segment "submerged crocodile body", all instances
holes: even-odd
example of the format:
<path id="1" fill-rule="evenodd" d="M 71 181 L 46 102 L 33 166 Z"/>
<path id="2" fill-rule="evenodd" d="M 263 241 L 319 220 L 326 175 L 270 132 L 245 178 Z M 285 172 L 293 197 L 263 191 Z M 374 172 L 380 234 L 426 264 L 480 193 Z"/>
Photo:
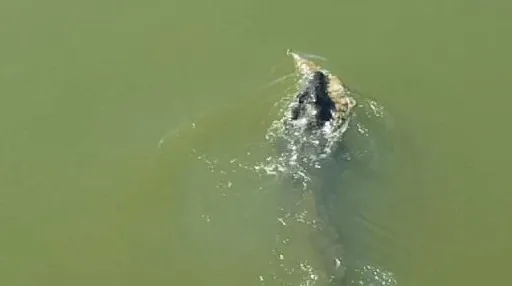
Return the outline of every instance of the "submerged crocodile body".
<path id="1" fill-rule="evenodd" d="M 319 149 L 314 148 L 313 161 L 333 155 L 331 147 L 338 146 L 341 136 L 348 127 L 356 102 L 349 94 L 348 89 L 339 78 L 312 61 L 288 49 L 287 54 L 293 58 L 296 71 L 299 77 L 298 91 L 291 103 L 287 119 L 289 128 L 293 130 L 294 149 L 300 149 L 298 157 L 305 155 L 303 149 L 312 150 L 302 147 L 311 144 L 316 147 L 323 140 Z M 333 190 L 324 187 L 313 190 L 317 215 L 321 220 L 322 227 L 314 235 L 313 245 L 317 250 L 324 261 L 326 274 L 332 278 L 335 285 L 343 285 L 347 284 L 345 280 L 346 272 L 342 261 L 344 256 L 340 236 L 332 224 L 331 212 L 327 208 Z M 303 170 L 308 169 L 312 162 L 302 160 L 301 163 L 306 165 Z M 325 146 L 330 146 L 327 152 Z M 326 177 L 325 173 L 320 177 Z"/>

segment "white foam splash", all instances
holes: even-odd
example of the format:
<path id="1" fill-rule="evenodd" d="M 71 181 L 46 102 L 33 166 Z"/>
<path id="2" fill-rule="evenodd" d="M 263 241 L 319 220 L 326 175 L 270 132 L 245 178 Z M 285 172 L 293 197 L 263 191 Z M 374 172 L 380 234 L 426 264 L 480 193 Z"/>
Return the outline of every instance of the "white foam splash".
<path id="1" fill-rule="evenodd" d="M 296 95 L 293 93 L 289 93 L 280 100 L 280 116 L 278 120 L 273 121 L 266 134 L 265 138 L 270 143 L 281 147 L 277 155 L 267 158 L 267 160 L 255 168 L 258 170 L 264 170 L 267 174 L 274 175 L 286 175 L 301 181 L 305 189 L 311 179 L 308 175 L 308 168 L 321 168 L 321 160 L 328 157 L 333 151 L 350 124 L 350 119 L 346 121 L 340 126 L 334 126 L 328 121 L 321 129 L 315 130 L 308 130 L 309 118 L 313 118 L 317 111 L 310 106 L 306 106 L 306 116 L 294 121 L 288 120 L 291 116 L 291 111 L 297 103 L 292 98 Z M 305 77 L 298 77 L 296 84 L 298 89 L 302 89 L 309 79 Z"/>
<path id="2" fill-rule="evenodd" d="M 373 286 L 395 286 L 398 284 L 396 279 L 393 273 L 381 269 L 370 265 L 366 265 L 359 269 L 354 270 L 358 275 L 357 279 L 351 280 L 350 282 L 356 285 Z"/>

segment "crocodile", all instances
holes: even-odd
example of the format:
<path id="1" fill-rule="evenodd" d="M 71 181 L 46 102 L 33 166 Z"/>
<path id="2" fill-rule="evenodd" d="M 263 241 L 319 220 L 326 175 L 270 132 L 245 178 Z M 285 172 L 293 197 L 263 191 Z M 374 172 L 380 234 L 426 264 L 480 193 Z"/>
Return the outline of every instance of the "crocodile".
<path id="1" fill-rule="evenodd" d="M 349 94 L 348 89 L 344 83 L 336 76 L 312 61 L 288 49 L 286 53 L 293 58 L 296 70 L 302 78 L 299 94 L 296 95 L 294 104 L 292 106 L 290 119 L 294 121 L 305 120 L 309 129 L 318 128 L 323 128 L 328 122 L 335 129 L 345 127 L 349 120 L 356 102 Z"/>

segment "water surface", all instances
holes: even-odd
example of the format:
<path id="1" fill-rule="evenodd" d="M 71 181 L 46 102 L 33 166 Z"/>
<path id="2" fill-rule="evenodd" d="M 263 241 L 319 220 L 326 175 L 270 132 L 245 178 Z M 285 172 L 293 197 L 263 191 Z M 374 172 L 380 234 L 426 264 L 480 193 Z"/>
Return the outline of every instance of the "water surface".
<path id="1" fill-rule="evenodd" d="M 266 132 L 279 113 L 276 104 L 286 93 L 289 82 L 264 87 L 268 83 L 292 71 L 290 59 L 283 53 L 290 47 L 327 58 L 326 67 L 367 98 L 375 99 L 392 118 L 393 127 L 375 135 L 387 144 L 380 154 L 385 157 L 378 169 L 386 175 L 375 178 L 364 163 L 351 178 L 333 176 L 333 183 L 351 191 L 339 200 L 337 227 L 346 233 L 346 248 L 395 275 L 399 285 L 475 285 L 508 283 L 508 257 L 512 254 L 510 222 L 509 167 L 511 160 L 508 118 L 511 39 L 508 35 L 510 3 L 505 1 L 320 1 L 218 1 L 214 2 L 114 1 L 7 1 L 0 3 L 0 271 L 0 285 L 262 285 L 299 285 L 322 273 L 322 258 L 311 244 L 309 224 L 289 219 L 285 228 L 277 219 L 285 215 L 280 208 L 301 198 L 290 188 L 247 168 L 276 153 L 265 141 Z M 176 134 L 167 143 L 157 148 L 163 134 Z M 306 199 L 300 207 L 313 210 L 313 201 Z M 281 243 L 287 237 L 291 242 L 283 247 Z"/>

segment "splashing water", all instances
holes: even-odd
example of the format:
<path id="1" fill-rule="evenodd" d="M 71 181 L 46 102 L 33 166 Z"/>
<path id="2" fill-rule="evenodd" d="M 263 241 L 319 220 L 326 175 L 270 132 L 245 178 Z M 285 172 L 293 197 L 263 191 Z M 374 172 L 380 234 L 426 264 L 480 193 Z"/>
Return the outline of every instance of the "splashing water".
<path id="1" fill-rule="evenodd" d="M 311 180 L 308 175 L 308 171 L 312 168 L 321 169 L 321 161 L 326 158 L 336 149 L 349 125 L 351 120 L 346 121 L 340 126 L 333 126 L 331 122 L 327 122 L 322 128 L 306 131 L 308 127 L 307 118 L 302 118 L 296 121 L 290 121 L 291 111 L 297 103 L 291 100 L 295 95 L 293 92 L 283 97 L 278 103 L 281 106 L 279 119 L 273 121 L 267 132 L 265 137 L 268 142 L 277 146 L 278 150 L 277 155 L 268 158 L 263 164 L 256 169 L 264 169 L 268 174 L 277 175 L 282 174 L 291 176 L 295 180 L 301 180 L 305 190 L 307 187 L 307 182 Z M 300 87 L 306 84 L 307 78 L 299 78 L 297 84 Z M 309 112 L 316 112 L 313 109 Z"/>

